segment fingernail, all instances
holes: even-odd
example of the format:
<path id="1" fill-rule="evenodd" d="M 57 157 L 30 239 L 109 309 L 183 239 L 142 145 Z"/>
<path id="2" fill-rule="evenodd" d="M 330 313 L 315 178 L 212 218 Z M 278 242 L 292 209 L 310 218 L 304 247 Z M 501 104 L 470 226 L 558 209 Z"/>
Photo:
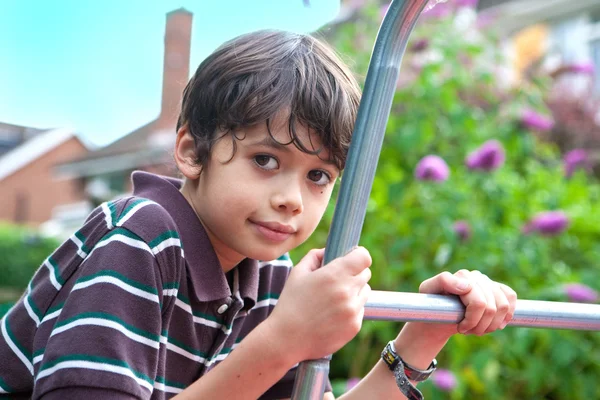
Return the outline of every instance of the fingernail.
<path id="1" fill-rule="evenodd" d="M 469 288 L 470 287 L 470 283 L 468 280 L 460 279 L 459 279 L 456 285 L 456 288 L 459 290 L 465 290 Z"/>

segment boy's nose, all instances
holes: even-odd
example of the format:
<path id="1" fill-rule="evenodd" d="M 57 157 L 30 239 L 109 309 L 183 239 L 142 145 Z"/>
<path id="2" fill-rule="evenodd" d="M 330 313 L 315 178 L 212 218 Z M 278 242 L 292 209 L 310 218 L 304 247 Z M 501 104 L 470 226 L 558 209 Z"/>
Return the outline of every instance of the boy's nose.
<path id="1" fill-rule="evenodd" d="M 287 184 L 282 186 L 278 192 L 271 196 L 271 201 L 272 207 L 279 211 L 295 214 L 300 214 L 303 210 L 302 194 L 300 188 L 292 182 L 287 182 Z"/>

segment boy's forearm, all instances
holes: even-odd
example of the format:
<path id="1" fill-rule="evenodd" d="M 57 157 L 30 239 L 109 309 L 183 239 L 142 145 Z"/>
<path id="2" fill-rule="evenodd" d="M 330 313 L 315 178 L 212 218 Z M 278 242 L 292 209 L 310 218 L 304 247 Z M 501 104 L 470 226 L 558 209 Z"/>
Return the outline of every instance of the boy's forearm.
<path id="1" fill-rule="evenodd" d="M 265 320 L 247 336 L 225 360 L 174 398 L 178 400 L 195 399 L 225 399 L 254 400 L 258 398 L 279 380 L 297 363 L 290 359 L 273 333 Z"/>
<path id="2" fill-rule="evenodd" d="M 400 357 L 408 364 L 417 369 L 427 369 L 431 362 L 445 345 L 449 337 L 447 330 L 437 331 L 432 331 L 432 325 L 425 329 L 417 323 L 408 323 L 395 340 L 395 348 Z M 406 399 L 397 387 L 394 376 L 382 360 L 379 360 L 366 377 L 350 391 L 339 398 L 340 400 L 371 399 L 401 400 Z"/>

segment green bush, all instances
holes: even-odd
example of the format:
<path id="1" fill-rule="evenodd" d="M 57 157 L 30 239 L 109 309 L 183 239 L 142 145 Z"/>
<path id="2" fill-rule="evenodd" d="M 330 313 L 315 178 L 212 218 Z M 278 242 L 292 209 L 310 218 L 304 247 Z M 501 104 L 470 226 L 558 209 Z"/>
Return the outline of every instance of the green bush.
<path id="1" fill-rule="evenodd" d="M 413 35 L 401 74 L 415 77 L 399 86 L 395 96 L 368 208 L 360 243 L 369 249 L 373 258 L 371 287 L 376 290 L 416 292 L 420 282 L 444 270 L 476 269 L 513 287 L 522 299 L 568 301 L 563 289 L 565 283 L 582 282 L 599 291 L 600 229 L 600 184 L 580 170 L 570 179 L 565 178 L 558 150 L 552 145 L 539 142 L 518 120 L 523 109 L 534 109 L 544 112 L 543 98 L 549 83 L 541 78 L 512 89 L 500 84 L 496 71 L 502 60 L 498 43 L 491 35 L 484 35 L 472 26 L 462 31 L 452 18 L 421 22 Z M 445 393 L 429 382 L 422 385 L 426 399 L 577 399 L 600 398 L 600 335 L 591 332 L 510 328 L 483 337 L 454 336 L 438 358 L 441 367 L 449 369 L 457 376 L 458 384 L 454 390 Z M 359 335 L 333 358 L 330 375 L 339 389 L 342 380 L 365 375 L 374 363 L 386 342 L 396 336 L 401 324 L 388 322 L 365 322 Z M 358 20 L 339 26 L 329 41 L 365 76 L 371 47 L 365 38 L 375 38 L 380 16 L 377 7 L 366 7 Z M 465 156 L 489 139 L 497 139 L 506 150 L 506 164 L 492 172 L 477 172 L 465 167 Z M 523 234 L 522 229 L 534 214 L 546 210 L 563 210 L 570 219 L 569 229 L 558 235 Z M 443 183 L 415 179 L 414 170 L 420 159 L 430 153 L 443 157 L 450 169 L 450 178 Z M 333 206 L 314 236 L 291 255 L 297 261 L 309 248 L 322 247 L 325 243 Z M 453 226 L 456 220 L 466 220 L 473 227 L 470 240 L 460 240 Z M 411 46 L 421 39 L 430 56 L 428 62 L 415 66 L 422 53 L 411 52 Z"/>
<path id="2" fill-rule="evenodd" d="M 26 288 L 29 281 L 35 272 L 43 262 L 55 249 L 60 243 L 54 239 L 41 237 L 31 229 L 3 223 L 0 226 L 0 297 L 0 303 L 11 299 L 2 297 L 10 297 L 12 293 L 20 293 Z"/>

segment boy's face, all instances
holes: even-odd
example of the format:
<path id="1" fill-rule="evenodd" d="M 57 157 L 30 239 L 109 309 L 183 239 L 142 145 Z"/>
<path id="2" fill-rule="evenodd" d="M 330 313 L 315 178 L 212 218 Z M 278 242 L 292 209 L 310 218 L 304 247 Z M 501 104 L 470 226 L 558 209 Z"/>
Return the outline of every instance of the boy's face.
<path id="1" fill-rule="evenodd" d="M 224 270 L 229 270 L 246 257 L 261 260 L 272 260 L 301 244 L 313 233 L 323 215 L 331 196 L 339 171 L 335 165 L 326 161 L 329 155 L 324 148 L 319 156 L 305 153 L 296 148 L 293 144 L 283 145 L 277 143 L 289 143 L 291 139 L 286 119 L 280 118 L 271 123 L 270 130 L 277 142 L 273 141 L 264 122 L 236 133 L 236 149 L 234 154 L 231 136 L 226 135 L 215 144 L 206 167 L 195 181 L 187 180 L 182 191 L 195 210 L 206 229 Z M 316 134 L 309 135 L 308 129 L 298 124 L 296 128 L 297 136 L 304 146 L 311 150 L 320 149 L 321 143 Z"/>

